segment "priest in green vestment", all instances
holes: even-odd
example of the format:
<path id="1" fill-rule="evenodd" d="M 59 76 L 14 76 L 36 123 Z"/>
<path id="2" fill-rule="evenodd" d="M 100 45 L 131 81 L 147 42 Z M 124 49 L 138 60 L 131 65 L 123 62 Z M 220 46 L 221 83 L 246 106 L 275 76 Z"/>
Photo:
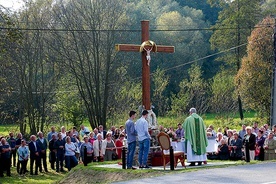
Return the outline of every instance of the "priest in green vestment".
<path id="1" fill-rule="evenodd" d="M 191 107 L 190 112 L 190 116 L 186 118 L 184 124 L 183 122 L 183 126 L 185 133 L 185 140 L 187 156 L 187 161 L 191 163 L 190 166 L 194 166 L 197 161 L 199 166 L 200 165 L 207 160 L 206 151 L 206 147 L 208 146 L 208 142 L 206 132 L 206 128 L 204 124 L 203 119 L 197 114 L 196 113 L 196 109 Z"/>

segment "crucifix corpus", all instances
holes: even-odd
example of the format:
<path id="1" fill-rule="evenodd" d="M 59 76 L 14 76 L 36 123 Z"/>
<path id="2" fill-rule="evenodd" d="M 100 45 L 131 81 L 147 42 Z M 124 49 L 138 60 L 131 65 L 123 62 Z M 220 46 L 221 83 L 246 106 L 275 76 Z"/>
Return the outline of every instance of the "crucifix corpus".
<path id="1" fill-rule="evenodd" d="M 144 108 L 144 109 L 148 110 L 153 119 L 148 123 L 152 126 L 156 125 L 156 119 L 154 114 L 151 109 L 150 90 L 150 67 L 151 55 L 150 57 L 151 52 L 159 52 L 170 53 L 174 53 L 174 46 L 170 46 L 156 45 L 153 41 L 149 40 L 149 22 L 148 20 L 145 20 L 141 21 L 141 40 L 142 44 L 141 45 L 131 44 L 116 44 L 115 49 L 116 47 L 116 51 L 137 52 L 141 52 L 142 60 L 142 104 Z"/>

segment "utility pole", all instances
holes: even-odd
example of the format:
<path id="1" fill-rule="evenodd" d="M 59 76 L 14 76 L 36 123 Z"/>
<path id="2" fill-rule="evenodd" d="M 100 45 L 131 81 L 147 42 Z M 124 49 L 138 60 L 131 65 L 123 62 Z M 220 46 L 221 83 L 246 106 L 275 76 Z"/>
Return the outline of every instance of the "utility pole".
<path id="1" fill-rule="evenodd" d="M 276 84 L 276 17 L 274 20 L 274 29 L 273 40 L 274 50 L 274 54 L 273 71 L 272 80 L 271 97 L 271 109 L 270 118 L 270 122 L 271 130 L 275 124 L 276 126 L 276 111 L 275 113 L 276 107 L 276 88 L 275 90 Z"/>
<path id="2" fill-rule="evenodd" d="M 237 0 L 237 11 L 238 15 L 237 30 L 237 44 L 238 46 L 236 50 L 236 57 L 237 73 L 240 69 L 241 63 L 240 48 L 239 45 L 241 44 L 240 41 L 241 34 L 240 33 L 240 7 L 239 0 Z M 238 105 L 240 117 L 241 120 L 245 119 L 244 118 L 242 104 L 241 95 L 240 97 L 239 89 L 238 91 Z M 238 89 L 240 85 L 240 79 L 238 82 Z"/>

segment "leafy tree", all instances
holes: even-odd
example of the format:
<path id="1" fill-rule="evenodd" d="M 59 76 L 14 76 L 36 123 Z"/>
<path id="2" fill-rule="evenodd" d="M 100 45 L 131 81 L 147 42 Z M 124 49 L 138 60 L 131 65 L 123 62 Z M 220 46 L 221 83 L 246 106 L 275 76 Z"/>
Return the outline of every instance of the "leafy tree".
<path id="1" fill-rule="evenodd" d="M 77 89 L 77 85 L 76 87 L 73 82 L 73 77 L 69 74 L 67 74 L 59 80 L 59 86 L 57 89 L 57 93 L 55 96 L 55 103 L 52 105 L 55 112 L 59 117 L 58 117 L 61 121 L 59 122 L 63 123 L 67 122 L 68 123 L 73 124 L 73 126 L 79 127 L 82 123 L 86 116 L 85 109 L 83 102 L 83 101 L 80 96 Z"/>
<path id="2" fill-rule="evenodd" d="M 166 76 L 165 71 L 158 68 L 155 72 L 152 77 L 153 83 L 154 84 L 153 89 L 152 102 L 156 109 L 157 106 L 158 114 L 158 115 L 163 116 L 164 116 L 166 111 L 168 107 L 168 99 L 164 93 L 168 84 L 169 80 L 168 76 Z"/>
<path id="3" fill-rule="evenodd" d="M 264 14 L 267 15 L 275 15 L 276 13 L 276 0 L 264 0 L 263 2 L 262 0 L 261 7 L 261 8 Z"/>
<path id="4" fill-rule="evenodd" d="M 269 17 L 261 21 L 253 31 L 248 39 L 247 54 L 242 60 L 242 64 L 240 69 L 236 78 L 236 84 L 240 82 L 239 89 L 246 108 L 255 110 L 265 115 L 268 115 L 270 111 L 271 95 L 270 97 L 271 91 L 272 63 L 272 55 L 273 47 L 271 39 L 271 35 L 273 34 L 273 30 L 270 26 L 274 24 L 274 20 Z"/>
<path id="5" fill-rule="evenodd" d="M 115 53 L 114 47 L 116 38 L 115 30 L 120 28 L 121 24 L 125 21 L 124 10 L 124 1 L 103 0 L 93 0 L 95 1 L 86 0 L 80 1 L 71 0 L 59 3 L 54 7 L 57 26 L 54 27 L 67 29 L 67 32 L 56 32 L 55 39 L 57 40 L 53 46 L 53 52 L 62 57 L 62 64 L 71 72 L 85 107 L 91 127 L 98 127 L 101 123 L 104 127 L 106 124 L 108 105 L 111 89 L 109 85 L 112 81 L 113 73 L 114 75 L 113 65 Z"/>
<path id="6" fill-rule="evenodd" d="M 219 58 L 218 59 L 227 63 L 234 71 L 239 71 L 241 63 L 241 59 L 246 53 L 246 48 L 239 45 L 246 43 L 247 38 L 250 34 L 251 30 L 255 25 L 258 21 L 260 16 L 260 0 L 251 0 L 219 1 L 209 0 L 210 4 L 214 6 L 218 6 L 222 8 L 222 10 L 219 14 L 218 22 L 213 26 L 215 30 L 213 34 L 210 39 L 212 49 L 216 49 L 220 51 L 223 51 L 231 48 L 235 48 L 234 52 L 228 52 Z M 243 115 L 242 104 L 239 92 L 237 90 L 238 94 L 238 102 L 239 106 L 240 118 L 243 119 Z"/>
<path id="7" fill-rule="evenodd" d="M 220 10 L 220 8 L 218 7 L 211 7 L 207 0 L 184 0 L 186 1 L 180 0 L 176 0 L 179 4 L 179 5 L 183 6 L 187 6 L 191 8 L 197 9 L 198 10 L 202 10 L 203 13 L 207 21 L 208 21 L 213 25 L 216 21 L 218 17 L 218 13 Z"/>
<path id="8" fill-rule="evenodd" d="M 18 97 L 17 103 L 17 107 L 19 114 L 20 131 L 25 134 L 26 126 L 25 122 L 28 124 L 31 134 L 35 134 L 39 131 L 43 131 L 45 126 L 51 122 L 49 114 L 51 101 L 54 95 L 53 91 L 57 84 L 57 79 L 60 75 L 60 71 L 56 62 L 57 58 L 50 51 L 46 41 L 47 36 L 45 32 L 41 32 L 40 29 L 44 29 L 48 27 L 52 19 L 51 15 L 52 1 L 38 0 L 34 2 L 31 1 L 27 3 L 25 9 L 20 11 L 17 15 L 17 27 L 33 28 L 33 31 L 21 31 L 22 38 L 20 43 L 9 45 L 9 53 L 14 64 L 12 71 L 16 79 L 12 84 L 14 89 L 17 93 Z"/>
<path id="9" fill-rule="evenodd" d="M 237 107 L 237 102 L 235 99 L 236 97 L 234 80 L 235 76 L 231 72 L 226 70 L 222 68 L 220 72 L 219 72 L 213 77 L 211 85 L 211 89 L 212 95 L 210 103 L 211 105 L 211 110 L 216 113 L 221 113 L 230 112 L 236 109 Z"/>
<path id="10" fill-rule="evenodd" d="M 202 73 L 201 68 L 198 64 L 193 64 L 189 70 L 189 78 L 187 79 L 182 80 L 180 84 L 180 90 L 178 94 L 172 97 L 172 108 L 171 113 L 174 114 L 178 115 L 178 116 L 188 111 L 189 108 L 193 107 L 197 108 L 198 112 L 201 113 L 205 113 L 208 109 L 209 108 L 208 93 L 209 92 L 207 83 L 206 82 L 202 77 Z"/>

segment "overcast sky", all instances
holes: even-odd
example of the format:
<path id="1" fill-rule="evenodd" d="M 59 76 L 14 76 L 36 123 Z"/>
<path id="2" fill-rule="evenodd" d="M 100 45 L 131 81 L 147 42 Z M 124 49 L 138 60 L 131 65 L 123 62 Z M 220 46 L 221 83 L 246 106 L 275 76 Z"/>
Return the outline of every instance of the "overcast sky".
<path id="1" fill-rule="evenodd" d="M 23 0 L 0 0 L 0 5 L 6 7 L 6 8 L 10 8 L 15 10 L 19 8 L 24 4 Z"/>

